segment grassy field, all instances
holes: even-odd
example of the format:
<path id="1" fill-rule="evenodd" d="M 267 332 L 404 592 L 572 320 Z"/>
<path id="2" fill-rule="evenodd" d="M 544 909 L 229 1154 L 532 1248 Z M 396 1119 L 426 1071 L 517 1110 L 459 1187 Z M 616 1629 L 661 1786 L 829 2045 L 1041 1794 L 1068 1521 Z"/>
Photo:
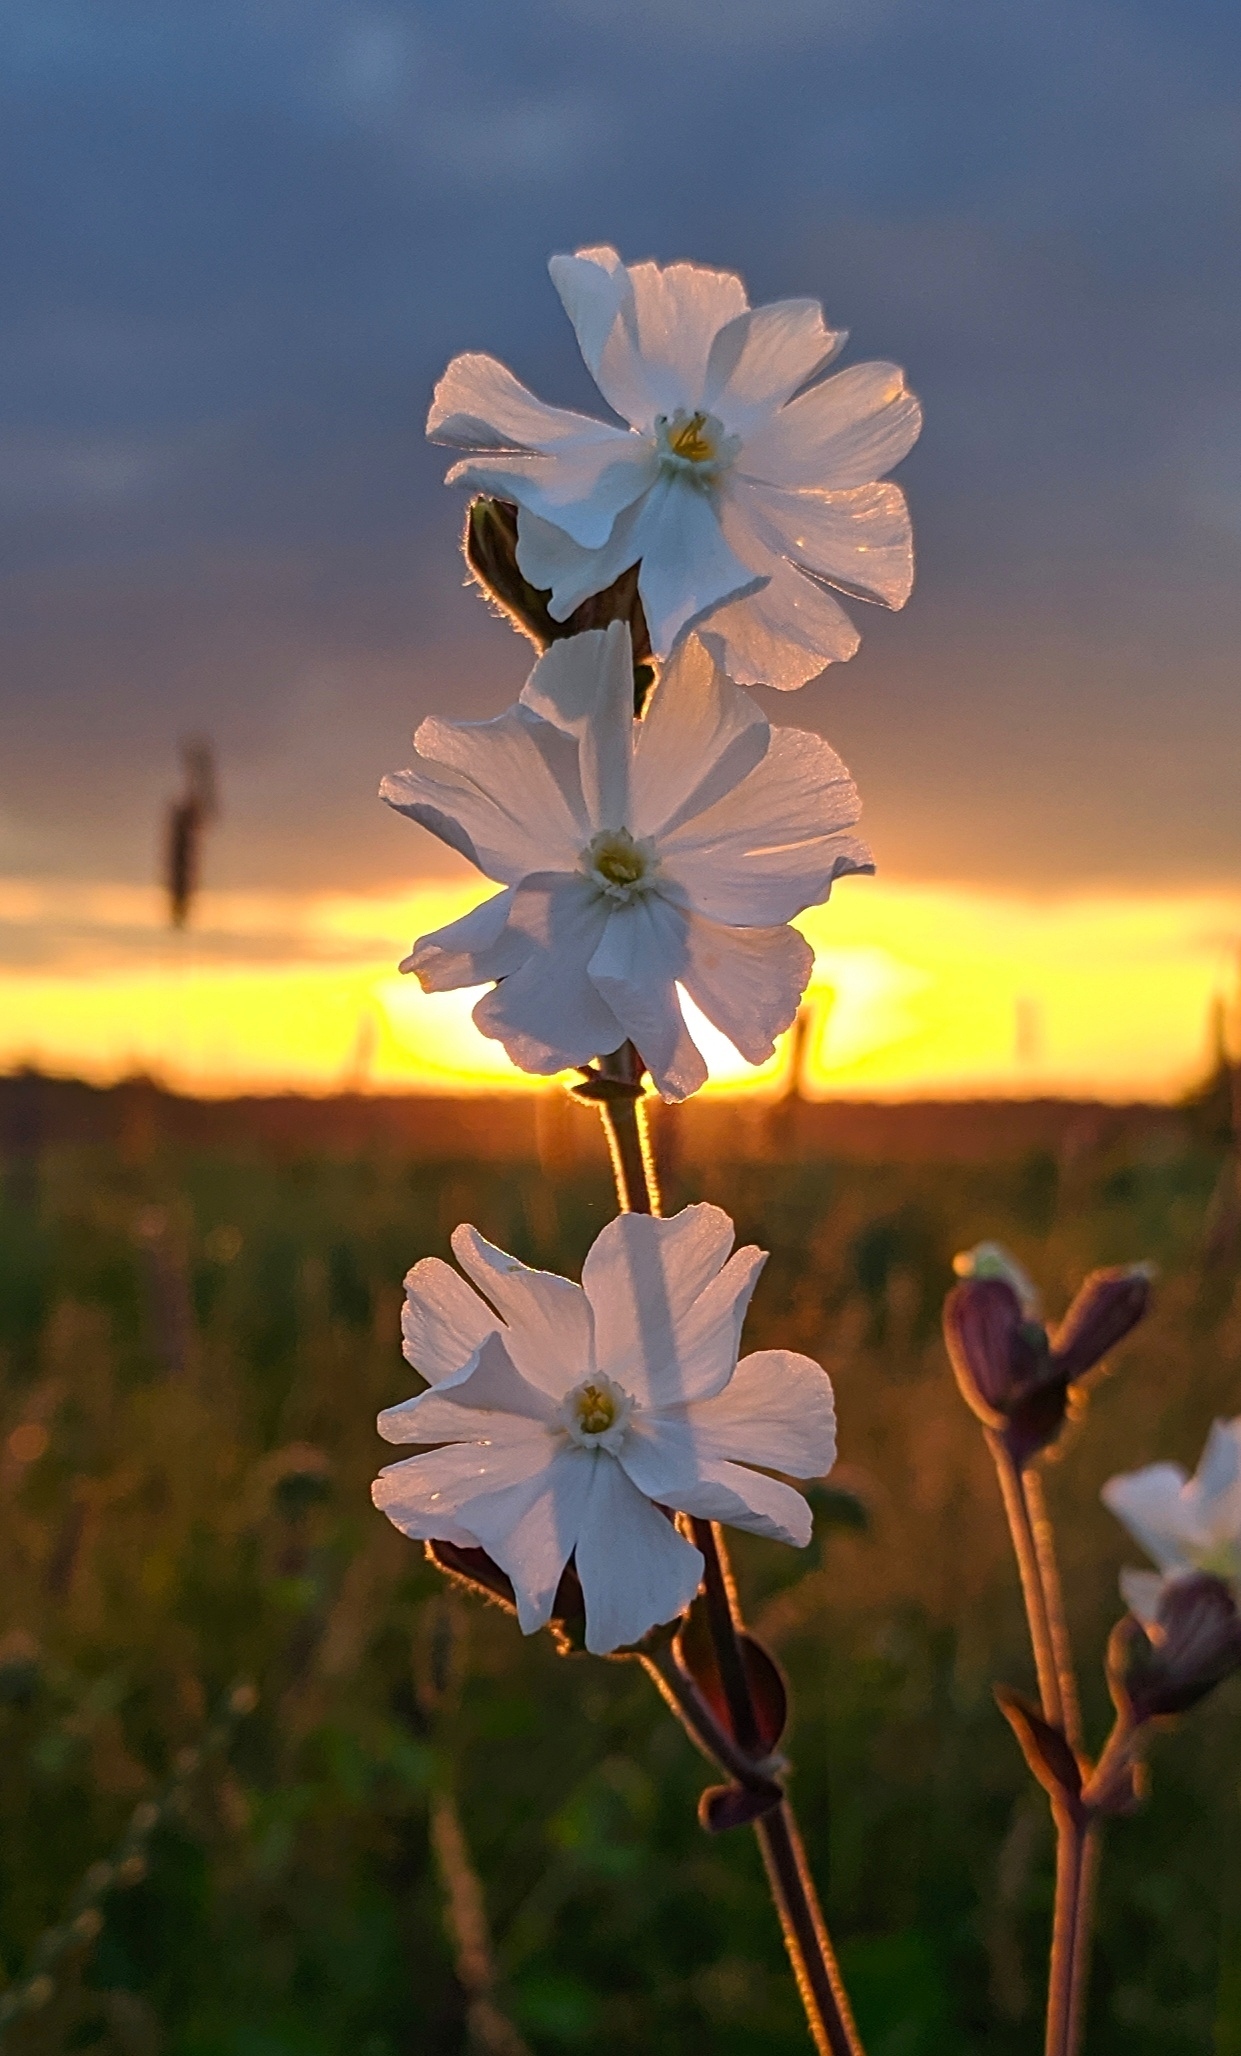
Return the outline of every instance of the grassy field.
<path id="1" fill-rule="evenodd" d="M 552 1187 L 534 1165 L 416 1164 L 397 1147 L 350 1158 L 150 1143 L 52 1147 L 11 1164 L 0 1219 L 0 1969 L 29 2003 L 3 2034 L 14 2056 L 82 2050 L 149 2056 L 431 2056 L 462 2050 L 798 2056 L 807 2045 L 749 1835 L 705 1838 L 693 1817 L 705 1771 L 634 1665 L 559 1657 L 496 1610 L 458 1598 L 370 1506 L 375 1411 L 413 1388 L 396 1343 L 401 1275 L 465 1219 L 528 1260 L 572 1272 L 612 1206 L 604 1168 L 577 1168 Z M 840 1485 L 806 1554 L 746 1540 L 736 1554 L 749 1612 L 793 1678 L 795 1793 L 872 2056 L 1037 2051 L 1051 1832 L 989 1689 L 996 1677 L 1028 1687 L 1030 1667 L 993 1477 L 945 1366 L 937 1326 L 954 1250 L 988 1235 L 1004 1238 L 1035 1274 L 1053 1315 L 1092 1265 L 1149 1256 L 1162 1268 L 1156 1313 L 1123 1350 L 1049 1477 L 1094 1735 L 1107 1717 L 1099 1661 L 1128 1547 L 1096 1497 L 1109 1473 L 1164 1454 L 1194 1461 L 1211 1416 L 1241 1411 L 1241 1297 L 1235 1253 L 1203 1254 L 1223 1147 L 1189 1126 L 1182 1136 L 1031 1155 L 1007 1165 L 831 1162 L 682 1169 L 667 1200 L 713 1197 L 771 1251 L 746 1341 L 804 1348 L 831 1369 L 841 1418 Z M 1088 2045 L 1093 2056 L 1226 2056 L 1241 2050 L 1241 1691 L 1230 1686 L 1158 1746 L 1151 1803 L 1109 1833 Z M 476 1879 L 494 1935 L 498 2012 L 468 2004 Z"/>

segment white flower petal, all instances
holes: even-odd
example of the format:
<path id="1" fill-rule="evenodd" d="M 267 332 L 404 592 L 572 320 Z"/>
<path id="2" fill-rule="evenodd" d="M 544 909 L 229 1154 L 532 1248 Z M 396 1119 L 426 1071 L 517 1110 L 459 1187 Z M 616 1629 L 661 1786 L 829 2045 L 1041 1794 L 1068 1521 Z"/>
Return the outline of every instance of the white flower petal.
<path id="1" fill-rule="evenodd" d="M 529 944 L 525 962 L 477 1003 L 472 1017 L 482 1033 L 502 1043 L 513 1062 L 526 1070 L 544 1076 L 588 1062 L 596 1055 L 618 1048 L 628 1034 L 586 972 L 608 919 L 607 904 L 584 875 L 558 875 L 527 878 L 514 894 L 509 923 Z"/>
<path id="2" fill-rule="evenodd" d="M 688 925 L 688 957 L 681 982 L 697 1006 L 751 1064 L 763 1064 L 773 1055 L 775 1038 L 790 1028 L 814 967 L 813 951 L 797 931 L 786 925 L 763 928 L 728 927 L 691 914 Z"/>
<path id="3" fill-rule="evenodd" d="M 1102 1488 L 1101 1499 L 1163 1572 L 1190 1571 L 1205 1542 L 1197 1509 L 1180 1465 L 1160 1463 L 1110 1479 Z"/>
<path id="4" fill-rule="evenodd" d="M 724 535 L 715 498 L 679 476 L 662 476 L 617 518 L 606 544 L 599 551 L 584 550 L 562 529 L 523 510 L 519 518 L 517 556 L 522 575 L 538 588 L 553 593 L 549 609 L 555 619 L 565 620 L 589 597 L 601 591 L 641 559 L 639 586 L 652 647 L 658 656 L 667 656 L 678 636 L 733 596 L 758 591 L 768 573 L 743 563 Z"/>
<path id="5" fill-rule="evenodd" d="M 764 547 L 848 593 L 899 610 L 908 599 L 914 580 L 912 530 L 904 493 L 890 482 L 868 484 L 840 492 L 790 491 L 770 486 L 737 482 L 732 495 L 733 506 Z"/>
<path id="6" fill-rule="evenodd" d="M 582 356 L 604 397 L 619 415 L 636 427 L 649 429 L 657 410 L 638 343 L 636 306 L 629 274 L 614 248 L 601 246 L 551 258 L 549 272 L 576 333 Z"/>
<path id="7" fill-rule="evenodd" d="M 709 616 L 726 601 L 759 591 L 766 575 L 737 556 L 726 537 L 714 497 L 689 480 L 675 475 L 661 477 L 634 509 L 629 562 L 640 559 L 639 588 L 653 650 L 660 658 L 667 655 L 680 635 Z"/>
<path id="8" fill-rule="evenodd" d="M 842 872 L 870 868 L 869 852 L 855 839 L 841 833 L 856 822 L 862 808 L 855 784 L 840 759 L 821 736 L 794 729 L 773 729 L 765 757 L 745 779 L 712 806 L 660 840 L 660 853 L 666 873 L 682 888 L 690 906 L 708 918 L 737 925 L 769 926 L 786 921 L 806 906 L 827 899 L 833 879 Z"/>
<path id="9" fill-rule="evenodd" d="M 759 706 L 728 679 L 696 636 L 684 639 L 669 660 L 638 729 L 632 772 L 632 818 L 627 824 L 636 836 L 665 836 L 732 790 L 761 760 L 768 746 L 769 725 Z"/>
<path id="10" fill-rule="evenodd" d="M 637 561 L 639 551 L 632 540 L 645 502 L 645 495 L 618 515 L 606 543 L 598 550 L 580 547 L 564 529 L 522 509 L 518 521 L 517 563 L 523 575 L 537 590 L 550 592 L 549 611 L 555 620 L 566 621 L 586 599 L 604 590 Z"/>
<path id="11" fill-rule="evenodd" d="M 646 1407 L 667 1406 L 709 1396 L 724 1387 L 735 1366 L 740 1328 L 764 1254 L 750 1245 L 727 1260 L 734 1236 L 731 1220 L 718 1208 L 696 1204 L 667 1219 L 635 1214 L 620 1215 L 601 1231 L 585 1260 L 581 1281 L 594 1312 L 596 1367 Z"/>
<path id="12" fill-rule="evenodd" d="M 503 1341 L 515 1365 L 529 1383 L 558 1400 L 593 1369 L 593 1329 L 589 1304 L 582 1287 L 560 1276 L 528 1267 L 484 1239 L 473 1226 L 461 1225 L 452 1234 L 452 1248 L 460 1264 L 506 1323 Z"/>
<path id="13" fill-rule="evenodd" d="M 454 1376 L 472 1359 L 485 1338 L 499 1327 L 493 1312 L 450 1265 L 438 1258 L 430 1257 L 415 1263 L 404 1280 L 406 1297 L 402 1312 L 403 1352 L 408 1362 L 433 1384 Z"/>
<path id="14" fill-rule="evenodd" d="M 504 365 L 487 355 L 469 354 L 454 359 L 436 389 L 426 431 L 435 440 L 479 453 L 451 468 L 446 481 L 512 499 L 550 520 L 564 522 L 581 544 L 595 549 L 606 541 L 616 514 L 652 482 L 657 459 L 644 441 L 605 422 L 548 406 L 527 390 Z"/>
<path id="15" fill-rule="evenodd" d="M 1241 1417 L 1226 1422 L 1218 1419 L 1213 1422 L 1191 1487 L 1205 1510 L 1216 1499 L 1230 1496 L 1241 1481 Z"/>
<path id="16" fill-rule="evenodd" d="M 628 267 L 636 311 L 637 331 L 646 380 L 657 413 L 672 414 L 678 406 L 692 410 L 702 404 L 712 348 L 719 331 L 749 308 L 744 285 L 737 275 L 683 262 L 664 267 L 647 261 Z"/>
<path id="17" fill-rule="evenodd" d="M 759 1466 L 799 1477 L 820 1478 L 829 1472 L 836 1458 L 836 1421 L 831 1381 L 820 1365 L 802 1354 L 780 1349 L 755 1352 L 740 1360 L 729 1383 L 714 1397 L 693 1403 L 685 1413 L 695 1452 L 704 1460 L 718 1459 Z"/>
<path id="18" fill-rule="evenodd" d="M 617 621 L 604 630 L 589 631 L 553 644 L 537 663 L 521 695 L 523 705 L 573 739 L 578 749 L 580 782 L 590 831 L 630 826 L 630 774 L 634 742 L 632 641 L 628 624 Z"/>
<path id="19" fill-rule="evenodd" d="M 1160 1603 L 1167 1583 L 1163 1576 L 1156 1572 L 1143 1571 L 1126 1567 L 1120 1572 L 1119 1583 L 1122 1598 L 1129 1609 L 1146 1628 L 1156 1625 Z"/>
<path id="20" fill-rule="evenodd" d="M 599 1655 L 636 1642 L 653 1626 L 672 1621 L 691 1603 L 702 1575 L 703 1557 L 631 1482 L 615 1459 L 603 1452 L 582 1453 L 593 1466 L 590 1495 L 577 1535 L 575 1561 L 586 1604 L 586 1647 Z"/>
<path id="21" fill-rule="evenodd" d="M 502 1500 L 504 1513 L 513 1518 L 536 1498 L 559 1443 L 540 1423 L 500 1416 L 504 1428 L 485 1441 L 453 1442 L 385 1467 L 372 1485 L 372 1501 L 410 1538 L 481 1541 L 471 1516 L 487 1499 Z"/>
<path id="22" fill-rule="evenodd" d="M 507 975 L 520 968 L 530 950 L 526 939 L 508 926 L 514 891 L 510 888 L 481 903 L 479 907 L 440 930 L 418 939 L 410 955 L 399 966 L 402 972 L 414 972 L 426 992 L 440 992 L 478 984 Z"/>
<path id="23" fill-rule="evenodd" d="M 569 738 L 519 705 L 493 720 L 479 723 L 451 723 L 432 717 L 422 723 L 414 739 L 420 760 L 406 770 L 383 779 L 381 794 L 387 803 L 429 828 L 502 884 L 513 884 L 533 871 L 573 867 L 591 835 L 577 773 L 577 754 Z"/>
<path id="24" fill-rule="evenodd" d="M 663 1097 L 680 1101 L 705 1083 L 707 1068 L 688 1031 L 676 987 L 686 958 L 686 924 L 682 911 L 660 895 L 650 893 L 612 910 L 588 966 L 590 980 L 628 1038 L 634 1042 Z"/>
<path id="25" fill-rule="evenodd" d="M 835 490 L 863 485 L 882 477 L 910 451 L 921 429 L 921 405 L 906 386 L 899 366 L 871 361 L 836 373 L 768 416 L 747 438 L 738 469 L 747 477 L 782 487 Z"/>
<path id="26" fill-rule="evenodd" d="M 495 1496 L 472 1504 L 464 1514 L 479 1542 L 507 1574 L 513 1584 L 520 1627 L 527 1635 L 544 1626 L 550 1617 L 559 1580 L 571 1552 L 580 1544 L 582 1528 L 593 1493 L 593 1453 L 560 1442 L 534 1493 Z"/>
<path id="27" fill-rule="evenodd" d="M 702 1519 L 715 1520 L 802 1548 L 812 1539 L 812 1515 L 805 1498 L 792 1487 L 744 1465 L 700 1457 L 687 1421 L 640 1419 L 626 1438 L 618 1460 L 638 1489 L 661 1504 Z"/>
<path id="28" fill-rule="evenodd" d="M 740 524 L 729 522 L 735 546 L 744 546 L 748 559 L 768 574 L 767 585 L 751 597 L 725 605 L 702 627 L 702 639 L 729 675 L 740 684 L 764 684 L 778 690 L 794 690 L 819 674 L 829 663 L 849 660 L 860 644 L 860 634 L 833 595 L 778 554 L 766 551 L 753 533 L 740 534 Z"/>
<path id="29" fill-rule="evenodd" d="M 722 420 L 729 431 L 742 434 L 826 367 L 847 340 L 846 332 L 827 330 L 818 301 L 793 299 L 765 305 L 734 317 L 717 334 L 712 343 L 701 404 Z"/>
<path id="30" fill-rule="evenodd" d="M 457 1373 L 411 1399 L 379 1413 L 379 1433 L 391 1442 L 429 1444 L 446 1441 L 485 1440 L 489 1435 L 506 1433 L 510 1416 L 550 1423 L 556 1410 L 548 1392 L 526 1379 L 520 1371 L 508 1337 L 494 1332 L 485 1337 L 472 1359 Z"/>

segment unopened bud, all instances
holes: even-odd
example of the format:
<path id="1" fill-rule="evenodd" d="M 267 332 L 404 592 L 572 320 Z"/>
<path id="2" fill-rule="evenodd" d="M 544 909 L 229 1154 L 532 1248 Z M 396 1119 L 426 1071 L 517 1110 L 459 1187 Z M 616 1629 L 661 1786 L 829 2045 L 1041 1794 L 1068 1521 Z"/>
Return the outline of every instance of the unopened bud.
<path id="1" fill-rule="evenodd" d="M 953 1270 L 958 1278 L 1000 1279 L 1012 1288 L 1026 1318 L 1037 1319 L 1040 1312 L 1040 1296 L 1027 1272 L 1003 1245 L 994 1241 L 985 1241 L 953 1257 Z"/>
<path id="2" fill-rule="evenodd" d="M 976 1414 L 990 1426 L 1001 1427 L 1015 1405 L 1047 1378 L 1050 1351 L 1042 1325 L 1026 1318 L 1016 1291 L 1007 1279 L 996 1276 L 969 1276 L 951 1290 L 945 1303 L 943 1319 L 946 1345 L 961 1391 Z"/>
<path id="3" fill-rule="evenodd" d="M 1102 1361 L 1148 1311 L 1154 1270 L 1148 1263 L 1096 1270 L 1083 1282 L 1052 1339 L 1052 1358 L 1060 1375 L 1071 1383 Z"/>
<path id="4" fill-rule="evenodd" d="M 1149 1304 L 1151 1272 L 1147 1265 L 1096 1271 L 1082 1285 L 1053 1339 L 1035 1315 L 1038 1296 L 1023 1270 L 999 1244 L 984 1243 L 954 1260 L 961 1281 L 947 1296 L 943 1318 L 945 1341 L 959 1387 L 975 1414 L 1002 1438 L 1012 1460 L 1023 1467 L 1058 1438 L 1069 1410 L 1071 1388 L 1141 1319 Z"/>
<path id="5" fill-rule="evenodd" d="M 1211 1573 L 1198 1572 L 1168 1580 L 1161 1595 L 1155 1622 L 1147 1629 L 1130 1613 L 1117 1625 L 1108 1644 L 1108 1679 L 1117 1705 L 1137 1722 L 1173 1716 L 1189 1709 L 1241 1666 L 1241 1616 L 1231 1586 Z"/>

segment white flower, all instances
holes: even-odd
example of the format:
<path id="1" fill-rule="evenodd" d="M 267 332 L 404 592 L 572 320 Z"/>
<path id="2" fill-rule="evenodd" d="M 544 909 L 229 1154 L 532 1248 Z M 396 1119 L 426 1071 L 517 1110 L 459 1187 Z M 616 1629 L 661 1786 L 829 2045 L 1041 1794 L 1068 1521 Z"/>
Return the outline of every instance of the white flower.
<path id="1" fill-rule="evenodd" d="M 1130 1570 L 1121 1573 L 1121 1591 L 1126 1603 L 1146 1626 L 1155 1623 L 1161 1594 L 1172 1580 L 1203 1571 L 1227 1581 L 1241 1600 L 1241 1416 L 1227 1422 L 1214 1421 L 1196 1474 L 1191 1480 L 1179 1464 L 1164 1462 L 1112 1478 L 1102 1489 L 1102 1500 L 1159 1567 L 1159 1574 Z"/>
<path id="2" fill-rule="evenodd" d="M 409 1272 L 403 1324 L 405 1355 L 430 1383 L 428 1391 L 379 1415 L 380 1432 L 391 1442 L 438 1445 L 384 1470 L 374 1485 L 374 1501 L 407 1536 L 484 1548 L 513 1583 L 520 1625 L 527 1634 L 547 1624 L 563 1569 L 572 1555 L 585 1598 L 587 1648 L 604 1654 L 677 1617 L 697 1591 L 703 1560 L 661 1508 L 715 1519 L 801 1547 L 811 1539 L 811 1511 L 802 1495 L 766 1471 L 817 1478 L 835 1461 L 834 1409 L 829 1378 L 811 1359 L 781 1349 L 756 1352 L 737 1362 L 740 1328 L 765 1253 L 749 1246 L 731 1255 L 734 1225 L 720 1209 L 700 1203 L 669 1219 L 623 1214 L 604 1227 L 587 1256 L 580 1284 L 526 1268 L 463 1225 L 452 1236 L 453 1251 L 486 1300 L 441 1260 L 426 1258 Z"/>
<path id="3" fill-rule="evenodd" d="M 750 1063 L 762 1063 L 792 1019 L 812 968 L 812 952 L 788 922 L 798 911 L 826 899 L 837 875 L 871 868 L 867 848 L 844 833 L 859 817 L 857 790 L 831 747 L 814 734 L 771 728 L 757 705 L 718 670 L 700 644 L 690 640 L 670 661 L 642 722 L 633 721 L 631 644 L 625 624 L 555 643 L 536 665 L 517 706 L 493 721 L 474 724 L 427 719 L 416 734 L 417 765 L 382 782 L 381 794 L 507 888 L 462 919 L 419 941 L 405 964 L 430 992 L 499 980 L 473 1010 L 476 1024 L 526 1070 L 550 1075 L 633 1041 L 665 1097 L 682 1099 L 705 1082 L 706 1067 L 688 1032 L 676 991 L 677 981 Z"/>
<path id="4" fill-rule="evenodd" d="M 793 299 L 751 310 L 740 278 L 688 264 L 623 266 L 615 251 L 605 246 L 551 259 L 550 270 L 594 380 L 627 429 L 543 404 L 494 358 L 476 353 L 454 358 L 436 389 L 426 428 L 430 437 L 471 453 L 447 478 L 519 504 L 518 565 L 534 587 L 552 592 L 551 613 L 562 620 L 640 559 L 639 587 L 655 653 L 664 656 L 684 630 L 711 616 L 711 638 L 725 670 L 737 681 L 793 688 L 856 650 L 860 636 L 828 587 L 902 607 L 914 579 L 910 525 L 902 491 L 878 480 L 908 453 L 920 430 L 920 408 L 895 365 L 870 361 L 813 384 L 846 339 L 826 328 L 817 302 Z"/>

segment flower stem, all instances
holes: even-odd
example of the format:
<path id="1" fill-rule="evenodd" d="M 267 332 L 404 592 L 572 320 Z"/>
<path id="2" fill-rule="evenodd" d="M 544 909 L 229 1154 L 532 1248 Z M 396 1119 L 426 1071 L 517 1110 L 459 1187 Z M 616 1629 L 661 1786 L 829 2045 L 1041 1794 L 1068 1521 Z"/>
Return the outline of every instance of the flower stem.
<path id="1" fill-rule="evenodd" d="M 1047 1512 L 1040 1472 L 1033 1466 L 1026 1466 L 1020 1478 L 1036 1560 L 1053 1660 L 1055 1666 L 1065 1734 L 1072 1748 L 1080 1752 L 1083 1742 L 1079 1696 L 1056 1553 L 1053 1529 Z"/>
<path id="2" fill-rule="evenodd" d="M 1019 1572 L 1045 1720 L 1061 1731 L 1080 1760 L 1083 1744 L 1079 1699 L 1053 1534 L 1037 1472 L 1031 1467 L 1019 1468 L 999 1435 L 987 1430 L 986 1437 L 996 1468 Z M 1094 1901 L 1099 1828 L 1083 1808 L 1054 1800 L 1052 1809 L 1056 1835 L 1056 1872 L 1045 2045 L 1046 2056 L 1076 2056 L 1080 2043 Z"/>
<path id="3" fill-rule="evenodd" d="M 621 1211 L 660 1214 L 660 1197 L 642 1095 L 642 1063 L 631 1041 L 600 1059 L 585 1088 L 576 1089 L 598 1099 Z"/>
<path id="4" fill-rule="evenodd" d="M 786 1796 L 776 1808 L 753 1823 L 811 2036 L 820 2056 L 865 2056 L 822 1912 L 793 1811 Z M 735 1774 L 738 1754 L 755 1776 L 765 1751 L 739 1639 L 742 1623 L 726 1545 L 717 1524 L 694 1518 L 691 1531 L 703 1557 L 707 1616 L 736 1746 L 719 1750 L 717 1760 Z M 630 1042 L 601 1059 L 580 1092 L 598 1100 L 622 1210 L 659 1215 L 660 1197 L 641 1101 L 642 1060 Z M 711 1754 L 717 1754 L 714 1720 L 696 1705 L 697 1694 L 663 1665 L 648 1664 L 663 1695 L 679 1714 L 692 1737 Z"/>
<path id="5" fill-rule="evenodd" d="M 1043 1717 L 1052 1725 L 1063 1730 L 1064 1712 L 1059 1672 L 1029 1507 L 1020 1472 L 999 1434 L 987 1428 L 985 1438 L 994 1461 L 1018 1567 L 1038 1681 Z"/>
<path id="6" fill-rule="evenodd" d="M 1045 2045 L 1046 2056 L 1076 2056 L 1080 2048 L 1092 1923 L 1100 1825 L 1082 1814 L 1059 1806 L 1054 1809 L 1057 1833 L 1056 1886 Z"/>

